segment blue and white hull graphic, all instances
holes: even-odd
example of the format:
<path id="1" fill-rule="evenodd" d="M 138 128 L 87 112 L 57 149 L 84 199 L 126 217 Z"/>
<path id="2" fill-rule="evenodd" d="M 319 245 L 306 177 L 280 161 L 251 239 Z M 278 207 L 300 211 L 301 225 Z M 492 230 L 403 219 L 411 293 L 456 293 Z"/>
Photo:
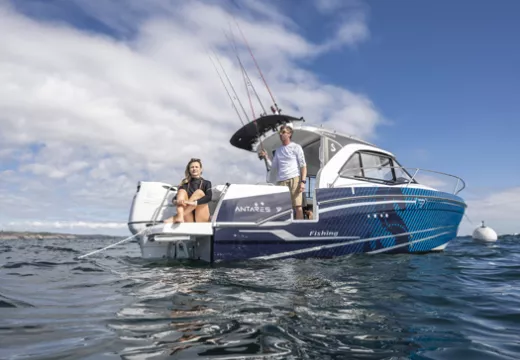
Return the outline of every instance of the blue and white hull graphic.
<path id="1" fill-rule="evenodd" d="M 284 192 L 228 199 L 224 197 L 214 225 L 213 248 L 214 260 L 268 259 L 286 258 L 332 257 L 355 253 L 418 253 L 431 251 L 442 247 L 455 238 L 466 207 L 464 201 L 456 195 L 432 190 L 408 187 L 375 187 L 316 188 L 315 203 L 315 220 L 291 221 L 290 201 L 288 192 Z"/>

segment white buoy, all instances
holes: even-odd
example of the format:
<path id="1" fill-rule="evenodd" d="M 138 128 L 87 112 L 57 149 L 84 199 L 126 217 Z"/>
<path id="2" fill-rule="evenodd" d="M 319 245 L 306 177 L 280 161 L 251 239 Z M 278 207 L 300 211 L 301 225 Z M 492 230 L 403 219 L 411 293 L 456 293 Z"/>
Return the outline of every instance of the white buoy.
<path id="1" fill-rule="evenodd" d="M 472 236 L 474 240 L 478 241 L 487 242 L 496 242 L 498 238 L 497 233 L 491 228 L 487 226 L 485 226 L 484 221 L 482 221 L 482 225 L 475 229 Z"/>

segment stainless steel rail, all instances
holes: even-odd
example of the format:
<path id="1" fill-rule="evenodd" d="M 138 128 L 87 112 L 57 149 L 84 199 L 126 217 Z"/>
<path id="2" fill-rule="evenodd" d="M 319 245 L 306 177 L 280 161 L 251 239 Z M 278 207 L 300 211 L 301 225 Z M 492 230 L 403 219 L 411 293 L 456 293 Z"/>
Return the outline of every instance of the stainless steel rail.
<path id="1" fill-rule="evenodd" d="M 421 172 L 426 172 L 438 174 L 457 179 L 457 182 L 453 191 L 453 194 L 457 195 L 459 193 L 466 187 L 466 185 L 463 179 L 454 175 L 432 170 L 417 168 L 410 168 L 398 166 L 375 166 L 373 167 L 363 167 L 348 169 L 349 173 L 351 171 L 371 169 L 399 169 L 403 170 L 408 176 L 409 174 L 408 170 L 414 170 L 413 175 L 410 179 L 405 179 L 401 182 L 394 182 L 397 184 L 406 183 L 408 188 L 410 183 L 417 181 L 416 178 L 417 174 Z M 333 188 L 338 179 L 342 177 L 346 178 L 350 178 L 362 181 L 364 178 L 357 176 L 348 176 L 342 175 L 338 173 L 338 174 L 330 186 Z M 462 188 L 458 189 L 460 184 L 462 184 Z M 387 181 L 390 183 L 393 181 Z"/>

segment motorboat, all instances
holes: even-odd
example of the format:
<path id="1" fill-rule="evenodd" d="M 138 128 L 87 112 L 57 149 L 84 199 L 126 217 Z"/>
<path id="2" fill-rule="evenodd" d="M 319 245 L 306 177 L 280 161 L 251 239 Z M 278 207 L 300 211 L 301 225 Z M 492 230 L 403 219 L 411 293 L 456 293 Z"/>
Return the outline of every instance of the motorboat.
<path id="1" fill-rule="evenodd" d="M 421 253 L 443 250 L 456 236 L 467 205 L 459 195 L 465 186 L 464 181 L 456 176 L 428 170 L 403 168 L 392 153 L 366 141 L 319 126 L 308 125 L 304 119 L 278 113 L 271 115 L 264 115 L 238 129 L 229 141 L 232 146 L 249 152 L 256 157 L 260 146 L 271 155 L 282 144 L 277 131 L 282 124 L 293 127 L 292 141 L 301 145 L 306 157 L 309 187 L 306 191 L 307 202 L 313 219 L 295 219 L 288 187 L 276 185 L 276 169 L 267 172 L 266 179 L 258 183 L 229 183 L 213 185 L 209 222 L 164 223 L 163 220 L 175 214 L 175 207 L 171 204 L 177 193 L 177 186 L 163 182 L 139 181 L 132 203 L 128 224 L 130 231 L 137 237 L 143 258 L 152 260 L 165 259 L 192 259 L 208 262 L 297 258 L 329 258 L 358 253 L 374 254 Z M 453 191 L 434 188 L 419 180 L 422 173 L 434 173 L 456 181 Z"/>

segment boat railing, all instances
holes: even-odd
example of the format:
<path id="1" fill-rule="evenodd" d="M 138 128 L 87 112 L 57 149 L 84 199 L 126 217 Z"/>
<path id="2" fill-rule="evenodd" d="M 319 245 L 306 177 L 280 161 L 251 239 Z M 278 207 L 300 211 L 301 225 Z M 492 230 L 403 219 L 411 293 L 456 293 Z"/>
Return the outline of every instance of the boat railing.
<path id="1" fill-rule="evenodd" d="M 372 167 L 362 167 L 345 169 L 344 172 L 354 173 L 359 170 L 376 169 L 382 170 L 385 169 L 397 169 L 402 170 L 407 177 L 402 177 L 392 180 L 385 181 L 385 183 L 392 184 L 406 184 L 406 188 L 412 183 L 421 183 L 427 185 L 427 180 L 423 181 L 416 181 L 421 172 L 437 174 L 454 179 L 456 182 L 452 193 L 456 195 L 462 191 L 466 186 L 466 185 L 463 179 L 457 176 L 437 171 L 419 168 L 411 168 L 399 166 L 374 166 Z M 335 188 L 335 184 L 339 178 L 350 178 L 358 180 L 366 179 L 367 181 L 373 180 L 369 177 L 363 176 L 338 174 L 334 180 L 329 186 Z M 351 186 L 352 184 L 349 185 L 343 184 L 340 186 Z M 395 170 L 392 175 L 395 176 Z M 375 180 L 383 180 L 381 179 L 372 179 Z M 410 176 L 411 172 L 413 175 Z"/>
<path id="2" fill-rule="evenodd" d="M 171 186 L 165 186 L 166 191 L 160 204 L 155 210 L 153 214 L 152 221 L 152 225 L 156 225 L 157 221 L 157 217 L 158 217 L 160 212 L 163 208 L 173 206 L 173 204 L 167 204 L 169 203 L 164 204 L 168 196 L 169 192 L 173 190 L 175 191 L 179 190 L 177 186 L 173 186 L 169 185 Z"/>
<path id="3" fill-rule="evenodd" d="M 169 192 L 172 191 L 178 192 L 178 187 L 176 186 L 165 186 L 166 191 L 161 202 L 158 206 L 154 211 L 151 221 L 152 225 L 156 225 L 157 223 L 157 219 L 160 213 L 163 208 L 172 207 L 176 206 L 172 203 L 165 203 L 168 197 Z M 210 189 L 212 190 L 216 189 L 220 184 L 218 185 L 214 186 Z M 226 183 L 226 187 L 227 187 L 231 184 L 227 183 Z M 219 200 L 220 202 L 220 198 L 224 194 L 220 194 Z M 210 200 L 213 201 L 215 200 Z"/>

